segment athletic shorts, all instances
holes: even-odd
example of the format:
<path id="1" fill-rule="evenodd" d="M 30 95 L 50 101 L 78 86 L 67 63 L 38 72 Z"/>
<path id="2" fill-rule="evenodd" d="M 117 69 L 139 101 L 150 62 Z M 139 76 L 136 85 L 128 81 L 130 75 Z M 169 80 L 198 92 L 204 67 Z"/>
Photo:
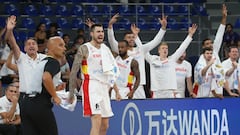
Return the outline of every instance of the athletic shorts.
<path id="1" fill-rule="evenodd" d="M 94 115 L 95 114 L 100 114 L 102 118 L 103 117 L 109 117 L 113 116 L 113 114 L 110 101 L 109 93 L 109 89 L 110 87 L 106 84 L 100 82 L 96 80 L 83 80 L 81 88 L 82 90 L 82 100 L 83 110 L 83 114 L 85 117 Z"/>

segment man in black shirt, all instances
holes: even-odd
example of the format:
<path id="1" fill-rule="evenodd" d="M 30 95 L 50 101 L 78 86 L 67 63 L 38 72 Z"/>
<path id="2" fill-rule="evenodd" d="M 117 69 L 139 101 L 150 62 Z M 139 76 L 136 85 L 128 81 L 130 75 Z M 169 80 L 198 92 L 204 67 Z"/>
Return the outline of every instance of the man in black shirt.
<path id="1" fill-rule="evenodd" d="M 40 62 L 38 68 L 36 68 L 36 72 L 42 71 L 44 73 L 40 74 L 42 73 L 36 75 L 36 80 L 34 81 L 38 81 L 37 76 L 42 75 L 39 82 L 37 83 L 42 83 L 37 85 L 36 85 L 35 89 L 32 90 L 37 90 L 42 87 L 42 89 L 37 93 L 33 91 L 32 94 L 29 94 L 24 97 L 23 104 L 23 117 L 25 117 L 24 134 L 25 135 L 58 135 L 57 125 L 56 122 L 54 114 L 52 111 L 53 104 L 52 99 L 54 103 L 58 105 L 61 103 L 61 99 L 57 96 L 56 91 L 56 86 L 57 86 L 60 79 L 60 64 L 59 62 L 62 57 L 65 56 L 65 44 L 62 38 L 57 36 L 58 37 L 51 37 L 48 42 L 47 45 L 48 50 L 47 57 Z"/>

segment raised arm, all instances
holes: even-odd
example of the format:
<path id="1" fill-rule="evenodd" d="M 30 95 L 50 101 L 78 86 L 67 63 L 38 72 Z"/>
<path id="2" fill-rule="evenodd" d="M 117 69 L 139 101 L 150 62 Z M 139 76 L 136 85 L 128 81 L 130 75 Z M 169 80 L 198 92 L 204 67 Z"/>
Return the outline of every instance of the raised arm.
<path id="1" fill-rule="evenodd" d="M 81 72 L 80 68 L 82 65 L 82 60 L 87 58 L 88 54 L 88 51 L 87 46 L 84 45 L 80 46 L 76 55 L 75 56 L 75 57 L 72 67 L 69 79 L 69 83 L 70 99 L 72 99 L 74 95 L 74 91 L 77 87 L 77 75 L 79 71 L 79 74 L 80 74 L 81 74 L 82 70 Z M 81 75 L 80 75 L 79 76 L 79 77 L 81 81 Z"/>
<path id="2" fill-rule="evenodd" d="M 227 78 L 228 77 L 232 75 L 232 74 L 238 66 L 238 64 L 235 60 L 233 63 L 232 61 L 232 67 L 228 70 L 227 70 L 225 74 Z"/>
<path id="3" fill-rule="evenodd" d="M 188 34 L 188 35 L 185 40 L 184 40 L 180 46 L 171 57 L 176 61 L 177 61 L 180 56 L 184 53 L 187 47 L 188 47 L 192 40 L 192 38 L 197 29 L 197 25 L 196 24 L 192 24 L 192 27 L 189 27 Z"/>
<path id="4" fill-rule="evenodd" d="M 110 20 L 108 26 L 108 31 L 107 29 L 108 35 L 108 41 L 112 50 L 113 51 L 119 53 L 118 47 L 118 43 L 115 38 L 113 28 L 113 24 L 116 23 L 119 16 L 119 13 L 115 14 Z"/>
<path id="5" fill-rule="evenodd" d="M 151 50 L 160 44 L 162 40 L 164 35 L 165 35 L 166 31 L 167 23 L 167 16 L 162 15 L 162 18 L 158 18 L 161 25 L 161 28 L 157 34 L 152 41 L 151 41 L 147 43 L 143 45 L 145 46 L 142 46 L 142 49 L 145 53 Z"/>
<path id="6" fill-rule="evenodd" d="M 213 51 L 217 53 L 218 53 L 221 47 L 223 39 L 223 37 L 226 25 L 227 13 L 227 8 L 224 3 L 222 6 L 222 18 L 221 23 L 218 29 L 214 40 L 213 47 Z"/>
<path id="7" fill-rule="evenodd" d="M 16 22 L 16 16 L 13 15 L 9 17 L 8 18 L 6 22 L 7 29 L 6 32 L 5 39 L 9 44 L 11 47 L 13 51 L 14 56 L 16 59 L 17 61 L 19 57 L 21 52 L 19 47 L 17 43 L 13 33 L 13 29 L 15 28 Z"/>
<path id="8" fill-rule="evenodd" d="M 87 25 L 90 29 L 92 25 L 95 24 L 90 18 L 87 18 L 85 22 L 86 26 Z"/>
<path id="9" fill-rule="evenodd" d="M 135 39 L 135 43 L 138 47 L 143 45 L 142 44 L 142 43 L 138 35 L 140 31 L 140 29 L 135 25 L 137 24 L 131 24 L 131 30 L 134 35 Z"/>
<path id="10" fill-rule="evenodd" d="M 158 18 L 160 23 L 161 23 L 161 27 L 159 31 L 155 37 L 154 38 L 154 39 L 147 43 L 141 46 L 142 50 L 144 54 L 148 52 L 154 48 L 159 45 L 162 40 L 164 35 L 165 35 L 167 24 L 167 16 L 162 15 L 162 18 Z M 142 44 L 141 42 L 139 43 L 139 39 L 140 40 L 138 36 L 137 35 L 135 42 L 139 47 Z M 141 44 L 139 45 L 137 44 Z"/>
<path id="11" fill-rule="evenodd" d="M 202 70 L 200 70 L 201 74 L 201 76 L 206 76 L 206 74 L 208 70 L 212 65 L 215 61 L 216 59 L 217 58 L 212 58 Z"/>
<path id="12" fill-rule="evenodd" d="M 13 56 L 12 58 L 13 54 L 13 52 L 11 51 L 6 61 L 6 66 L 10 69 L 14 71 L 16 74 L 18 71 L 17 64 L 13 64 L 12 61 Z"/>
<path id="13" fill-rule="evenodd" d="M 132 99 L 134 93 L 137 89 L 140 83 L 140 79 L 139 64 L 138 63 L 134 58 L 131 63 L 131 69 L 133 72 L 135 79 L 135 80 L 132 91 L 129 92 L 127 96 L 128 96 L 129 99 Z"/>
<path id="14" fill-rule="evenodd" d="M 6 30 L 6 27 L 5 27 L 1 29 L 0 34 L 0 41 L 2 41 L 2 36 Z"/>

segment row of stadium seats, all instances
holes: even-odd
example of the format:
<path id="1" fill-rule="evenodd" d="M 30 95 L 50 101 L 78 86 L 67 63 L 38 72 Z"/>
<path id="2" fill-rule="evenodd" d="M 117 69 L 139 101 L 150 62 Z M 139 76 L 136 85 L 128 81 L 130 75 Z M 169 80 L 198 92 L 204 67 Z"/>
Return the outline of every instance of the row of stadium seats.
<path id="1" fill-rule="evenodd" d="M 134 14 L 143 15 L 160 15 L 162 12 L 168 15 L 189 15 L 187 14 L 196 15 L 207 16 L 207 13 L 205 8 L 200 4 L 192 5 L 194 6 L 188 5 L 136 5 L 138 6 L 128 5 L 83 5 L 77 4 L 79 5 L 71 4 L 50 5 L 38 4 L 30 4 L 20 5 L 12 3 L 10 4 L 5 4 L 4 9 L 4 13 L 10 15 L 8 14 L 21 15 L 35 16 L 40 15 L 48 16 L 59 15 L 63 16 L 78 15 L 76 16 L 88 14 L 95 15 L 109 14 L 119 13 L 123 15 L 136 15 Z M 19 8 L 22 7 L 24 8 Z"/>
<path id="2" fill-rule="evenodd" d="M 43 23 L 46 24 L 47 28 L 49 28 L 50 23 L 57 23 L 60 28 L 63 29 L 73 29 L 84 28 L 84 18 L 76 17 L 55 17 L 55 19 L 46 17 L 40 17 L 36 19 L 33 18 L 35 17 L 23 17 L 18 19 L 18 28 L 35 29 L 36 29 L 36 27 L 39 23 Z M 146 18 L 142 17 L 134 18 L 128 17 L 130 18 L 120 18 L 118 22 L 114 25 L 115 28 L 124 29 L 130 29 L 130 25 L 133 23 L 137 23 L 136 24 L 140 29 L 144 30 L 151 29 L 156 30 L 160 28 L 161 26 L 157 18 Z M 178 20 L 178 19 L 168 17 L 168 28 L 176 30 L 180 29 L 184 29 L 188 28 L 191 23 L 191 19 L 186 17 L 183 17 Z M 102 23 L 106 29 L 110 18 L 107 17 L 103 19 L 104 18 L 99 18 L 93 17 L 95 18 L 90 18 L 96 23 Z M 0 17 L 0 22 L 1 20 L 0 26 L 3 27 L 5 26 L 5 19 L 7 18 Z"/>
<path id="3" fill-rule="evenodd" d="M 48 2 L 55 2 L 59 3 L 57 2 L 62 3 L 71 2 L 76 3 L 74 2 L 78 3 L 81 2 L 92 3 L 96 3 L 105 2 L 114 3 L 118 1 L 114 0 L 108 1 L 104 0 L 48 0 Z M 198 3 L 206 1 L 204 0 L 152 0 L 149 2 L 154 3 Z M 8 2 L 22 2 L 25 0 L 8 0 Z M 42 0 L 35 0 L 32 2 L 42 2 Z M 0 0 L 0 2 L 6 2 L 6 0 Z"/>

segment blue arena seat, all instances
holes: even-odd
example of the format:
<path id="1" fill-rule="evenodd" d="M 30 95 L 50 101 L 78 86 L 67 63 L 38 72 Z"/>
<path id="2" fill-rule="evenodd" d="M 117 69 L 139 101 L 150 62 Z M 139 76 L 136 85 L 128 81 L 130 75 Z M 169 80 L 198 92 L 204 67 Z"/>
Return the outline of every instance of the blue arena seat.
<path id="1" fill-rule="evenodd" d="M 234 28 L 240 28 L 240 18 L 239 18 L 235 21 Z"/>
<path id="2" fill-rule="evenodd" d="M 22 42 L 24 42 L 27 38 L 28 40 L 28 34 L 24 31 L 19 31 L 18 33 L 19 41 Z"/>
<path id="3" fill-rule="evenodd" d="M 0 17 L 0 26 L 1 28 L 5 27 L 6 22 L 5 24 L 6 21 L 6 18 Z"/>
<path id="4" fill-rule="evenodd" d="M 173 6 L 171 5 L 165 5 L 164 8 L 164 13 L 167 15 L 173 15 L 175 11 Z"/>
<path id="5" fill-rule="evenodd" d="M 121 5 L 121 7 L 120 5 L 118 10 L 120 14 L 121 15 L 133 15 L 131 14 L 135 13 L 132 8 L 131 6 L 127 5 Z"/>
<path id="6" fill-rule="evenodd" d="M 22 26 L 23 28 L 32 29 L 36 29 L 36 25 L 32 18 L 26 18 L 22 19 Z"/>
<path id="7" fill-rule="evenodd" d="M 149 5 L 150 14 L 155 15 L 160 15 L 161 11 L 162 12 L 160 7 L 157 5 L 151 5 L 150 7 Z"/>
<path id="8" fill-rule="evenodd" d="M 208 16 L 208 14 L 204 6 L 202 5 L 197 4 L 197 5 L 194 6 L 192 10 L 192 14 L 195 15 Z"/>
<path id="9" fill-rule="evenodd" d="M 174 30 L 178 30 L 179 28 L 179 26 L 176 20 L 177 19 L 172 18 L 168 18 L 168 23 L 167 28 Z"/>
<path id="10" fill-rule="evenodd" d="M 140 15 L 149 15 L 149 13 L 147 9 L 147 6 L 139 5 L 136 6 L 137 10 L 137 13 Z"/>
<path id="11" fill-rule="evenodd" d="M 161 24 L 158 19 L 159 18 L 154 18 L 149 22 L 151 22 L 150 27 L 152 29 L 157 30 L 161 28 Z"/>
<path id="12" fill-rule="evenodd" d="M 56 6 L 56 14 L 62 16 L 69 16 L 70 15 L 68 9 L 66 5 L 60 5 Z"/>
<path id="13" fill-rule="evenodd" d="M 163 2 L 163 0 L 151 0 L 151 3 L 159 3 Z"/>
<path id="14" fill-rule="evenodd" d="M 83 9 L 81 5 L 74 5 L 72 8 L 72 15 L 77 15 L 75 16 L 83 15 Z"/>
<path id="15" fill-rule="evenodd" d="M 183 18 L 181 19 L 179 27 L 182 29 L 188 29 L 192 24 L 192 22 L 190 18 L 184 17 L 186 18 Z"/>
<path id="16" fill-rule="evenodd" d="M 98 18 L 94 17 L 91 17 L 93 18 L 89 18 L 95 23 L 103 23 L 101 22 L 100 22 Z"/>
<path id="17" fill-rule="evenodd" d="M 186 5 L 179 5 L 178 8 L 178 13 L 184 14 L 190 12 L 190 7 L 189 7 Z"/>
<path id="18" fill-rule="evenodd" d="M 9 15 L 14 15 L 18 16 L 19 15 L 19 11 L 17 7 L 13 4 L 8 4 L 10 5 L 6 5 L 5 8 L 5 13 Z"/>
<path id="19" fill-rule="evenodd" d="M 49 26 L 52 22 L 50 18 L 43 17 L 45 18 L 41 18 L 40 21 L 40 22 L 45 24 L 47 29 L 49 28 Z"/>
<path id="20" fill-rule="evenodd" d="M 57 21 L 58 26 L 62 29 L 65 29 L 70 27 L 70 26 L 67 19 L 65 18 L 58 18 Z"/>
<path id="21" fill-rule="evenodd" d="M 121 29 L 130 30 L 131 22 L 128 18 L 122 18 L 119 22 L 118 28 L 119 27 Z"/>
<path id="22" fill-rule="evenodd" d="M 142 30 L 145 30 L 149 28 L 147 23 L 145 19 L 143 18 L 138 18 L 137 26 Z"/>
<path id="23" fill-rule="evenodd" d="M 47 16 L 52 16 L 53 15 L 53 11 L 51 6 L 49 5 L 41 5 L 40 10 L 41 14 Z"/>
<path id="24" fill-rule="evenodd" d="M 34 37 L 35 31 L 31 30 L 28 32 L 28 37 Z"/>
<path id="25" fill-rule="evenodd" d="M 172 0 L 162 0 L 163 3 L 174 3 L 176 1 Z"/>
<path id="26" fill-rule="evenodd" d="M 72 21 L 72 28 L 79 28 L 77 29 L 82 28 L 84 27 L 84 22 L 82 18 L 73 18 Z"/>
<path id="27" fill-rule="evenodd" d="M 101 14 L 98 8 L 98 6 L 94 5 L 90 5 L 88 6 L 87 7 L 87 11 L 89 12 L 86 12 L 92 15 L 94 15 Z"/>
<path id="28" fill-rule="evenodd" d="M 38 11 L 34 5 L 30 4 L 30 5 L 25 6 L 24 10 L 26 15 L 33 16 L 38 16 L 39 15 Z"/>
<path id="29" fill-rule="evenodd" d="M 109 14 L 110 13 L 114 14 L 115 13 L 115 9 L 114 6 L 110 5 L 104 5 L 102 8 L 102 12 L 105 13 Z"/>

